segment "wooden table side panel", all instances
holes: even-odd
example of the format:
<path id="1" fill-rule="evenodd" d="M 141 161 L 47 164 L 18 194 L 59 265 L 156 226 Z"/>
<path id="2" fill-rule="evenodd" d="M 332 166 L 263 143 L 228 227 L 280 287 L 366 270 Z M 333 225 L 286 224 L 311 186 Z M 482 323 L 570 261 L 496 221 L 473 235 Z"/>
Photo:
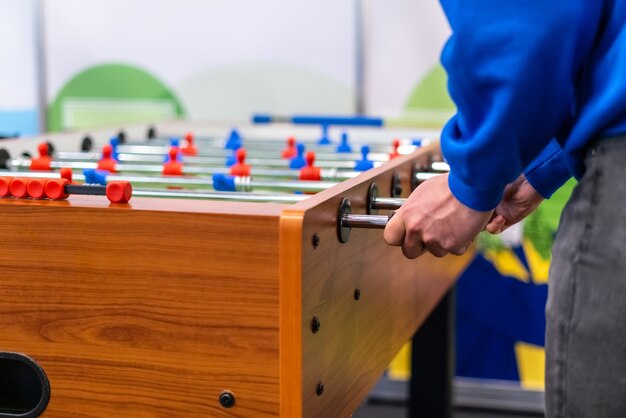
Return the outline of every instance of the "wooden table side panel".
<path id="1" fill-rule="evenodd" d="M 82 416 L 87 417 L 131 416 L 136 417 L 268 417 L 277 415 L 279 403 L 278 346 L 278 217 L 156 212 L 152 211 L 93 209 L 39 205 L 9 205 L 0 203 L 0 216 L 4 225 L 0 233 L 0 295 L 0 350 L 22 352 L 31 356 L 44 368 L 50 380 L 52 396 L 44 417 Z M 225 409 L 218 404 L 219 392 L 232 389 L 238 399 L 235 408 Z"/>
<path id="2" fill-rule="evenodd" d="M 408 159 L 391 170 L 380 172 L 369 181 L 364 181 L 306 211 L 302 233 L 302 380 L 303 417 L 345 417 L 351 415 L 380 377 L 390 361 L 423 321 L 450 287 L 468 260 L 469 256 L 438 259 L 428 255 L 412 261 L 405 259 L 400 249 L 384 244 L 381 230 L 352 230 L 349 241 L 343 245 L 338 241 L 336 224 L 341 198 L 346 197 L 351 200 L 353 213 L 366 213 L 366 198 L 369 185 L 373 180 L 379 186 L 382 196 L 389 196 L 392 171 L 396 171 L 401 176 L 405 195 L 410 192 L 409 184 L 412 161 Z M 320 319 L 320 330 L 316 333 L 312 333 L 311 322 L 314 316 Z M 319 234 L 319 246 L 315 249 L 311 244 L 312 234 Z M 320 396 L 317 390 L 321 383 L 324 390 Z M 360 299 L 355 298 L 356 288 L 360 293 Z"/>

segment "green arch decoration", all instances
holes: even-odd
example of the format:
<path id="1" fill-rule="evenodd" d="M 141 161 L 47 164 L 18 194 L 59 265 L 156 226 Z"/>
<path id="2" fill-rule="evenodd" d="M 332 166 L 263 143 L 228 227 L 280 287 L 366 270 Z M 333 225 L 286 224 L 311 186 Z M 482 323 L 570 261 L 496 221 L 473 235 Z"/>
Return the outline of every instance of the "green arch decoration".
<path id="1" fill-rule="evenodd" d="M 447 76 L 442 66 L 438 64 L 430 70 L 427 74 L 416 86 L 406 102 L 405 108 L 408 112 L 414 109 L 430 109 L 443 110 L 452 112 L 455 110 L 455 106 L 449 96 L 447 89 Z"/>
<path id="2" fill-rule="evenodd" d="M 419 81 L 412 91 L 405 103 L 404 108 L 404 113 L 401 117 L 392 119 L 386 122 L 391 126 L 423 127 L 428 128 L 441 128 L 455 112 L 456 107 L 450 98 L 447 91 L 447 76 L 442 66 L 438 63 Z"/>
<path id="3" fill-rule="evenodd" d="M 101 125 L 139 121 L 166 116 L 175 117 L 184 116 L 185 112 L 178 98 L 165 84 L 144 70 L 125 64 L 104 64 L 89 68 L 76 75 L 65 84 L 49 107 L 48 124 L 49 131 L 57 131 L 68 128 L 85 128 Z"/>

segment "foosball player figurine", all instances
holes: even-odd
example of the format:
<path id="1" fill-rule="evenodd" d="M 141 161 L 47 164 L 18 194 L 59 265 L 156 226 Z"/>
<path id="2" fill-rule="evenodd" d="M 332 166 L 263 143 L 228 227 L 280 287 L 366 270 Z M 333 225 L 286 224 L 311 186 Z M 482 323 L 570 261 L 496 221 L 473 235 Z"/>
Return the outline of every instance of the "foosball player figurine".
<path id="1" fill-rule="evenodd" d="M 97 166 L 98 170 L 107 171 L 111 173 L 116 173 L 116 167 L 117 161 L 113 157 L 113 146 L 108 144 L 102 148 L 102 158 L 98 162 Z"/>
<path id="2" fill-rule="evenodd" d="M 180 148 L 174 146 L 169 148 L 168 155 L 168 159 L 163 165 L 163 169 L 162 174 L 168 176 L 183 176 L 183 164 L 178 157 L 180 150 Z"/>
<path id="3" fill-rule="evenodd" d="M 321 171 L 320 167 L 314 167 L 315 156 L 315 152 L 310 151 L 306 153 L 306 166 L 301 169 L 299 177 L 300 180 L 311 181 L 321 181 Z"/>
<path id="4" fill-rule="evenodd" d="M 194 142 L 194 137 L 193 133 L 189 132 L 185 135 L 185 139 L 186 145 L 182 149 L 182 154 L 185 156 L 196 156 L 198 155 L 198 151 L 196 146 Z"/>
<path id="5" fill-rule="evenodd" d="M 49 145 L 46 143 L 42 143 L 38 145 L 38 149 L 39 157 L 31 158 L 30 169 L 34 171 L 50 171 L 51 169 L 50 162 L 51 164 L 52 159 L 49 154 Z"/>
<path id="6" fill-rule="evenodd" d="M 392 151 L 393 152 L 389 153 L 389 159 L 393 159 L 399 156 L 398 149 L 400 145 L 400 140 L 396 138 L 392 142 Z"/>
<path id="7" fill-rule="evenodd" d="M 234 176 L 245 177 L 249 177 L 251 169 L 249 165 L 245 164 L 246 154 L 246 150 L 243 148 L 239 148 L 236 153 L 237 162 L 233 165 L 232 165 L 230 170 L 230 174 Z"/>
<path id="8" fill-rule="evenodd" d="M 290 159 L 294 158 L 297 154 L 296 141 L 295 137 L 292 136 L 287 139 L 287 146 L 282 152 L 281 157 L 284 159 Z"/>

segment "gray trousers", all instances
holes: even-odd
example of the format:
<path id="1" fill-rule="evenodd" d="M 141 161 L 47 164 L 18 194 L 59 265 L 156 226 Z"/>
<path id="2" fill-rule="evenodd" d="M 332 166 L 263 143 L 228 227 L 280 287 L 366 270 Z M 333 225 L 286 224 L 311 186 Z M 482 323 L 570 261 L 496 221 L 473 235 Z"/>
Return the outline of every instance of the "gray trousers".
<path id="1" fill-rule="evenodd" d="M 554 246 L 550 270 L 549 293 L 546 310 L 547 318 L 546 343 L 546 417 L 551 418 L 567 418 L 626 417 L 626 137 L 602 140 L 589 149 L 586 159 L 586 171 L 564 210 Z"/>

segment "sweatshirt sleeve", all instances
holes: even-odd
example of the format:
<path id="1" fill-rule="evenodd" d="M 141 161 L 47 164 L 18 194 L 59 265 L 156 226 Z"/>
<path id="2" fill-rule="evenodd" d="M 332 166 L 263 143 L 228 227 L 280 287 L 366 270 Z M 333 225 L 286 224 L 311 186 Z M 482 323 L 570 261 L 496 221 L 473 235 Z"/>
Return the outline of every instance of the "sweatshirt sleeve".
<path id="1" fill-rule="evenodd" d="M 541 194 L 544 198 L 549 199 L 555 191 L 563 185 L 572 176 L 566 163 L 564 153 L 561 147 L 556 140 L 552 140 L 544 150 L 540 154 L 524 171 L 525 177 L 535 190 Z"/>
<path id="2" fill-rule="evenodd" d="M 450 165 L 449 185 L 452 192 L 463 204 L 476 210 L 492 210 L 501 200 L 504 187 L 516 178 L 547 146 L 551 140 L 571 118 L 574 99 L 574 86 L 583 63 L 591 48 L 601 14 L 603 1 L 573 0 L 554 0 L 547 2 L 531 0 L 440 0 L 451 26 L 452 34 L 442 53 L 442 62 L 448 73 L 448 90 L 457 107 L 457 113 L 445 126 L 441 135 L 442 151 Z"/>

